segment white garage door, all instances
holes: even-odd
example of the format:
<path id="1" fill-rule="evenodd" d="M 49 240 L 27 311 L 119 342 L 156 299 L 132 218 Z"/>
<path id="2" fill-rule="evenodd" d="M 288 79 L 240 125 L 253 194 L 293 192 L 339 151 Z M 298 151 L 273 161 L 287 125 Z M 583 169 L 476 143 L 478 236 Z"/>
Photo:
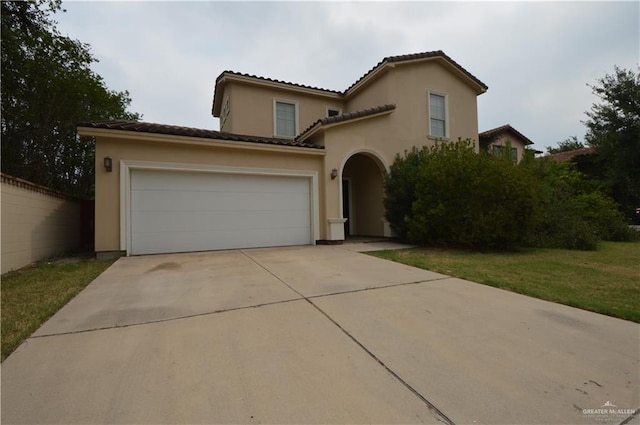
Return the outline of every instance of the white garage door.
<path id="1" fill-rule="evenodd" d="M 309 179 L 300 177 L 162 171 L 148 170 L 131 170 L 131 254 L 146 254 L 308 244 L 312 243 Z"/>

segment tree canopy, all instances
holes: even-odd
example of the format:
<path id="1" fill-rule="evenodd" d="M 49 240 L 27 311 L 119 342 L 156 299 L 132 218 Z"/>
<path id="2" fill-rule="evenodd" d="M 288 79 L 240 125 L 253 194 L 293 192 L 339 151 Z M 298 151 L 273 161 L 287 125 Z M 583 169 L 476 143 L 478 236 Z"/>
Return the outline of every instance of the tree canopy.
<path id="1" fill-rule="evenodd" d="M 578 140 L 576 136 L 572 136 L 560 142 L 558 142 L 557 147 L 546 147 L 548 153 L 552 154 L 571 151 L 587 147 L 583 143 Z"/>
<path id="2" fill-rule="evenodd" d="M 92 56 L 88 45 L 61 35 L 50 16 L 61 10 L 61 0 L 1 1 L 2 32 L 1 37 L 1 101 L 2 171 L 80 198 L 91 198 L 93 194 L 95 145 L 92 138 L 79 137 L 76 132 L 76 123 L 88 120 L 139 119 L 141 115 L 126 111 L 131 101 L 128 91 L 119 92 L 108 90 L 102 77 L 89 67 L 98 60 Z"/>
<path id="3" fill-rule="evenodd" d="M 598 80 L 596 84 L 591 87 L 594 93 L 600 98 L 600 102 L 593 104 L 590 111 L 586 112 L 588 119 L 585 123 L 587 130 L 585 138 L 586 142 L 595 149 L 600 161 L 604 164 L 604 173 L 606 181 L 614 198 L 622 207 L 624 211 L 628 213 L 635 207 L 640 207 L 640 74 L 630 70 L 622 69 L 616 66 L 612 75 L 608 75 Z"/>

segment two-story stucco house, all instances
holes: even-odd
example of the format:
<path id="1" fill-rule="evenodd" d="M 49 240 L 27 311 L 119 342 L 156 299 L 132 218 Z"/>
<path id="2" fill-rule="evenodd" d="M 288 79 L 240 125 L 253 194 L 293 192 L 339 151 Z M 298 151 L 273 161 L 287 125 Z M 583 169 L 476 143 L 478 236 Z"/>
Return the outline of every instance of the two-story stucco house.
<path id="1" fill-rule="evenodd" d="M 216 131 L 138 122 L 117 121 L 81 123 L 77 128 L 80 135 L 96 137 L 96 218 L 95 249 L 98 255 L 128 255 L 306 244 L 344 240 L 347 235 L 392 236 L 383 207 L 383 176 L 396 156 L 411 148 L 432 145 L 438 140 L 478 139 L 477 96 L 488 90 L 486 85 L 441 51 L 386 57 L 344 91 L 329 90 L 229 71 L 222 72 L 216 80 L 212 112 L 220 121 L 220 131 Z"/>

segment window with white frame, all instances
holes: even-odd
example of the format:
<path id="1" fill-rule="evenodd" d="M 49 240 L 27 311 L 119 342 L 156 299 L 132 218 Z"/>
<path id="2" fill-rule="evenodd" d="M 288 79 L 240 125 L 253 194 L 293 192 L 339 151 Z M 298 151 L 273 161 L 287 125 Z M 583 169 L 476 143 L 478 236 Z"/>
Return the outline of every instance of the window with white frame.
<path id="1" fill-rule="evenodd" d="M 440 137 L 444 138 L 448 137 L 447 132 L 447 113 L 446 108 L 447 104 L 445 95 L 433 93 L 429 93 L 429 115 L 430 119 L 429 128 L 429 135 L 435 137 Z"/>
<path id="2" fill-rule="evenodd" d="M 285 137 L 295 137 L 297 133 L 297 105 L 293 102 L 274 100 L 274 127 L 276 136 Z"/>

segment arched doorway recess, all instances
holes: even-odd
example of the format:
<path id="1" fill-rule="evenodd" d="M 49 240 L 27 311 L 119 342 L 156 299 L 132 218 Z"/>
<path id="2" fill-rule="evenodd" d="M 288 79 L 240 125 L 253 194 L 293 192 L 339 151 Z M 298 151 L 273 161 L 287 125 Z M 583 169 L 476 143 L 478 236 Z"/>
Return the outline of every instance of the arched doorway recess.
<path id="1" fill-rule="evenodd" d="M 352 154 L 343 165 L 342 172 L 341 199 L 342 217 L 347 219 L 344 225 L 345 237 L 354 236 L 386 236 L 384 216 L 385 212 L 383 204 L 384 192 L 383 179 L 386 168 L 381 158 L 374 152 L 363 151 Z"/>

